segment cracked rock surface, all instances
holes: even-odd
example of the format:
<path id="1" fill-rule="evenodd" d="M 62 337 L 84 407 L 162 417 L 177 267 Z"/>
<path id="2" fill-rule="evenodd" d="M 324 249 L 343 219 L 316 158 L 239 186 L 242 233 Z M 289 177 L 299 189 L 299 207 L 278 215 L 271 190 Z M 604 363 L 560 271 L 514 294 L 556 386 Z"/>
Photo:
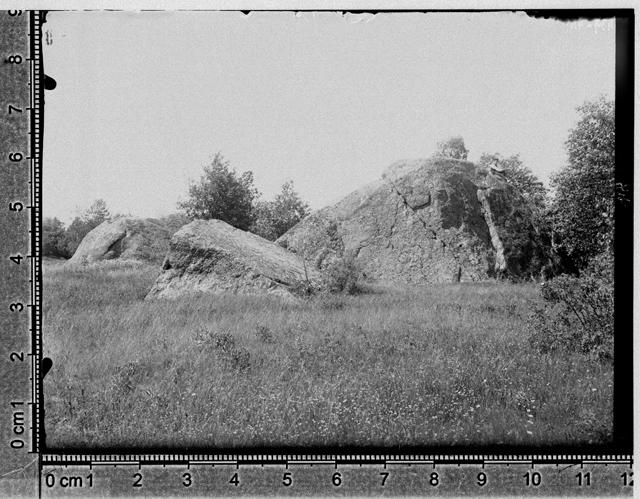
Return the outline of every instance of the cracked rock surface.
<path id="1" fill-rule="evenodd" d="M 500 174 L 492 173 L 469 162 L 450 159 L 432 159 L 397 162 L 390 166 L 378 180 L 348 195 L 336 204 L 313 213 L 278 239 L 277 243 L 293 252 L 301 254 L 310 264 L 320 269 L 335 257 L 354 257 L 367 278 L 390 282 L 415 283 L 483 280 L 498 275 L 520 275 L 529 269 L 529 259 L 543 257 L 544 249 L 537 243 L 529 209 L 520 193 Z"/>
<path id="2" fill-rule="evenodd" d="M 196 220 L 184 226 L 171 237 L 169 251 L 163 265 L 163 270 L 145 299 L 174 298 L 193 292 L 252 294 L 266 293 L 291 298 L 290 288 L 307 279 L 312 282 L 318 280 L 319 274 L 312 268 L 308 268 L 305 273 L 305 265 L 300 257 L 257 235 L 237 229 L 222 221 L 214 219 L 210 220 Z"/>
<path id="3" fill-rule="evenodd" d="M 170 234 L 167 229 L 151 220 L 131 217 L 122 217 L 103 222 L 87 234 L 81 242 L 73 256 L 67 263 L 73 264 L 92 263 L 97 261 L 118 259 L 127 260 L 139 260 L 161 262 L 168 249 Z"/>

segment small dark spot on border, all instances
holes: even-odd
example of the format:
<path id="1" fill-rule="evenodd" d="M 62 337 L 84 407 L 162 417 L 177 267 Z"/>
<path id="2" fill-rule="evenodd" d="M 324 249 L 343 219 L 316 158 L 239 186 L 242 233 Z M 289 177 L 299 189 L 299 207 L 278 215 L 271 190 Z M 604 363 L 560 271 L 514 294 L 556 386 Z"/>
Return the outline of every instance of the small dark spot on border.
<path id="1" fill-rule="evenodd" d="M 56 88 L 57 84 L 57 82 L 51 77 L 45 74 L 44 82 L 44 86 L 45 90 L 52 90 Z"/>
<path id="2" fill-rule="evenodd" d="M 46 357 L 42 359 L 41 370 L 41 376 L 43 380 L 45 377 L 51 369 L 53 364 L 52 359 Z"/>

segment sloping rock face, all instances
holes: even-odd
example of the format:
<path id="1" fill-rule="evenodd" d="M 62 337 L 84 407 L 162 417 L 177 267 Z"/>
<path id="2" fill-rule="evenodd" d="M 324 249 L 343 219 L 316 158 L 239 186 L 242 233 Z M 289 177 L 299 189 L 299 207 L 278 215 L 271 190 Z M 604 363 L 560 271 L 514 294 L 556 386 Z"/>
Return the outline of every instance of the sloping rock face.
<path id="1" fill-rule="evenodd" d="M 124 217 L 104 222 L 87 234 L 68 263 L 74 264 L 89 263 L 105 260 L 121 259 L 126 260 L 138 260 L 156 262 L 161 262 L 169 247 L 170 232 L 164 227 L 150 220 L 130 217 Z"/>
<path id="2" fill-rule="evenodd" d="M 530 260 L 544 257 L 544 249 L 537 246 L 530 212 L 523 198 L 502 174 L 482 169 L 469 162 L 447 159 L 401 161 L 391 165 L 380 179 L 350 194 L 336 204 L 313 213 L 277 240 L 277 244 L 302 255 L 315 267 L 321 269 L 335 258 L 353 257 L 368 278 L 392 282 L 414 283 L 482 280 L 499 275 L 521 275 L 529 270 Z"/>
<path id="3" fill-rule="evenodd" d="M 309 267 L 305 273 L 305 265 L 300 257 L 257 235 L 237 229 L 219 220 L 196 220 L 184 226 L 171 237 L 169 252 L 163 264 L 163 270 L 145 299 L 173 298 L 194 292 L 256 294 L 266 293 L 289 297 L 291 288 L 308 279 L 315 283 L 319 278 L 318 272 Z"/>

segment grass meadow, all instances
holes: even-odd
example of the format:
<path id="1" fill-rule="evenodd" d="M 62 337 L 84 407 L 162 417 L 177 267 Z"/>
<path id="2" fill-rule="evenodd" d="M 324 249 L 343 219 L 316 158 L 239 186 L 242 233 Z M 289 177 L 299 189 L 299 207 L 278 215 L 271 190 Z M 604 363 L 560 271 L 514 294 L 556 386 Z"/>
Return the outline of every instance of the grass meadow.
<path id="1" fill-rule="evenodd" d="M 269 296 L 193 296 L 174 301 L 143 301 L 160 269 L 139 263 L 110 262 L 74 269 L 58 262 L 44 262 L 43 340 L 44 354 L 53 359 L 53 368 L 44 381 L 47 442 L 49 448 L 76 447 L 160 446 L 192 447 L 481 445 L 496 444 L 527 445 L 605 443 L 611 439 L 613 423 L 613 366 L 595 362 L 578 354 L 558 353 L 543 355 L 529 348 L 526 316 L 539 300 L 535 284 L 486 283 L 437 285 L 408 288 L 378 288 L 357 296 L 323 295 L 290 304 Z"/>

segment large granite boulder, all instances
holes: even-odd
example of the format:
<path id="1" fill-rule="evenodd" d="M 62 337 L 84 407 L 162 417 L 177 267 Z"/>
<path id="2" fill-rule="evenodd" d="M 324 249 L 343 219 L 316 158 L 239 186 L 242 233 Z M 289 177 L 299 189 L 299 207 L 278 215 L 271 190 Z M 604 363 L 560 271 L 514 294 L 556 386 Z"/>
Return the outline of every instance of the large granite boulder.
<path id="1" fill-rule="evenodd" d="M 72 264 L 91 263 L 104 260 L 120 259 L 125 260 L 137 260 L 155 262 L 161 262 L 167 252 L 171 235 L 168 229 L 152 220 L 129 217 L 121 217 L 113 220 L 103 222 L 86 235 L 68 263 Z"/>
<path id="2" fill-rule="evenodd" d="M 237 229 L 220 220 L 196 220 L 184 226 L 171 237 L 169 252 L 163 264 L 163 270 L 145 299 L 166 298 L 175 298 L 192 292 L 255 294 L 269 293 L 291 298 L 292 289 L 304 282 L 317 283 L 319 278 L 318 272 L 311 268 L 304 269 L 306 265 L 302 258 L 274 243 L 254 234 Z"/>
<path id="3" fill-rule="evenodd" d="M 337 258 L 353 258 L 368 278 L 392 282 L 411 283 L 465 281 L 476 281 L 498 276 L 523 276 L 532 271 L 532 263 L 547 259 L 547 249 L 538 244 L 530 210 L 522 195 L 507 180 L 503 173 L 484 169 L 469 162 L 450 159 L 430 159 L 395 163 L 386 170 L 380 179 L 348 195 L 337 203 L 311 214 L 277 240 L 277 244 L 301 255 L 315 268 L 321 269 Z"/>

